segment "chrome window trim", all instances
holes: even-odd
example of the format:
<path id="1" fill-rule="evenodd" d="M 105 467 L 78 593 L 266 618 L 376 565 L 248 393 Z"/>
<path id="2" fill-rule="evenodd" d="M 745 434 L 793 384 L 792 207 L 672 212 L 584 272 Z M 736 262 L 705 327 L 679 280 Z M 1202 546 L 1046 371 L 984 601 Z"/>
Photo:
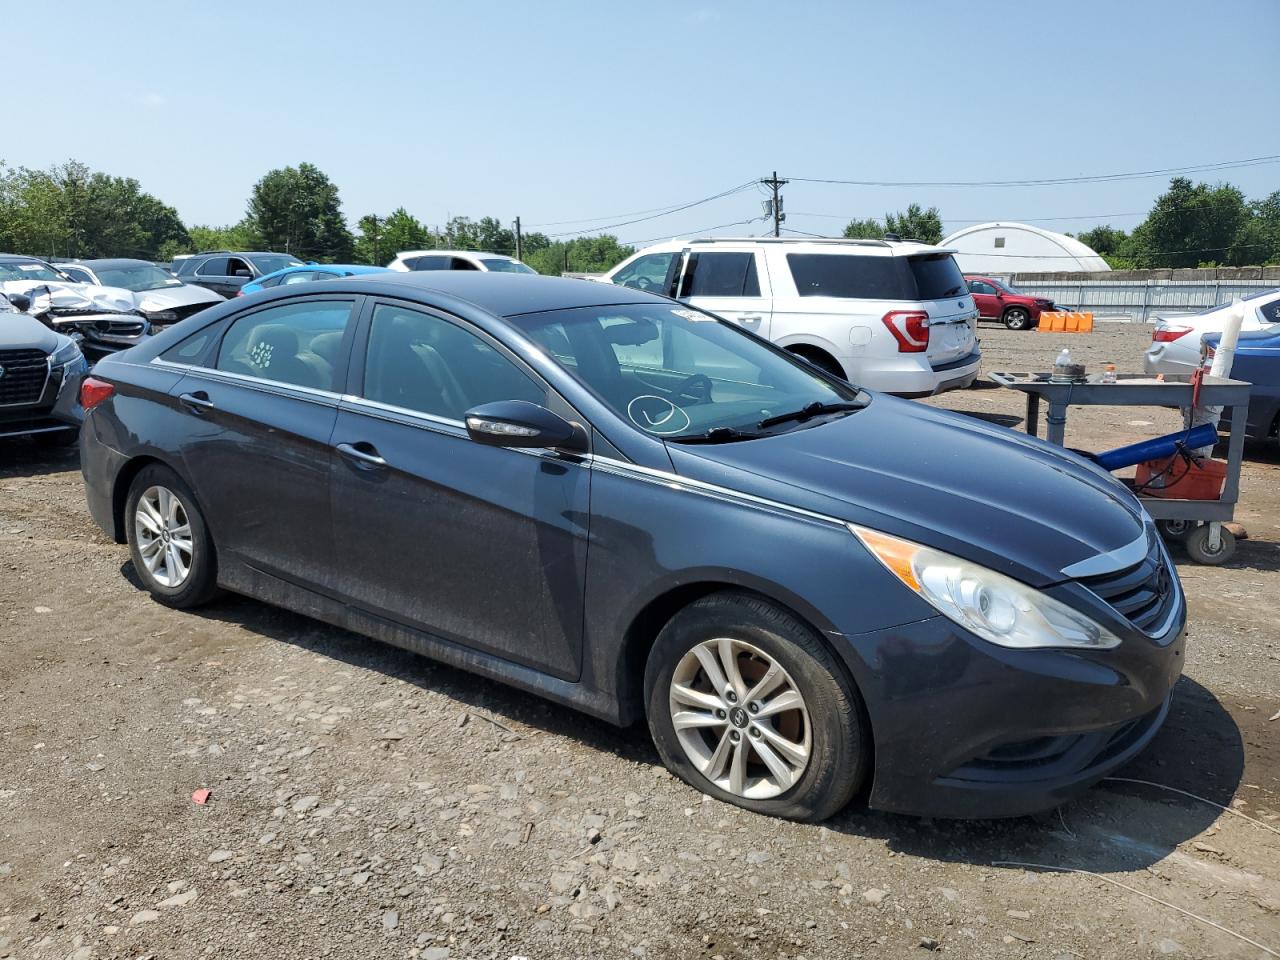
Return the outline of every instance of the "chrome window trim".
<path id="1" fill-rule="evenodd" d="M 1140 563 L 1146 556 L 1150 548 L 1150 537 L 1155 534 L 1149 523 L 1144 521 L 1142 531 L 1136 539 L 1115 549 L 1089 557 L 1066 566 L 1061 571 L 1064 576 L 1074 579 L 1092 577 L 1115 572 Z"/>
<path id="2" fill-rule="evenodd" d="M 183 370 L 192 375 L 217 382 L 223 382 L 257 388 L 267 393 L 318 403 L 338 402 L 342 395 L 334 391 L 328 391 L 277 381 L 249 376 L 202 366 L 173 362 L 157 357 L 148 362 L 155 365 Z M 295 397 L 293 393 L 302 393 L 308 396 Z"/>
<path id="3" fill-rule="evenodd" d="M 353 394 L 344 394 L 339 397 L 345 405 L 376 416 L 380 414 L 393 414 L 399 423 L 399 418 L 406 417 L 420 422 L 425 426 L 445 426 L 454 428 L 465 433 L 466 429 L 463 421 L 443 417 L 364 398 Z M 384 415 L 383 419 L 392 419 Z"/>

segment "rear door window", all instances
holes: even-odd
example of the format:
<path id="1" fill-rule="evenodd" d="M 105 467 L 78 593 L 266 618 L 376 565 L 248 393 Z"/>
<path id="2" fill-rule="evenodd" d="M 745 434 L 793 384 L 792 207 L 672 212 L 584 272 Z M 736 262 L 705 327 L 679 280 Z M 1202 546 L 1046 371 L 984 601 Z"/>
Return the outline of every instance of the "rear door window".
<path id="1" fill-rule="evenodd" d="M 411 261 L 411 270 L 415 271 L 432 270 L 446 270 L 450 268 L 450 264 L 451 258 L 446 256 L 422 256 Z"/>
<path id="2" fill-rule="evenodd" d="M 219 370 L 275 382 L 328 391 L 335 390 L 335 361 L 352 312 L 353 301 L 324 299 L 294 301 L 245 314 L 232 321 L 222 341 L 215 366 Z"/>
<path id="3" fill-rule="evenodd" d="M 752 252 L 697 252 L 690 255 L 684 271 L 679 297 L 759 297 L 760 291 L 755 256 Z"/>
<path id="4" fill-rule="evenodd" d="M 453 257 L 450 270 L 465 270 L 478 271 L 479 267 L 469 259 L 457 257 Z"/>
<path id="5" fill-rule="evenodd" d="M 216 276 L 220 277 L 229 275 L 229 258 L 225 257 L 213 257 L 204 261 L 197 269 L 197 274 L 201 276 Z"/>

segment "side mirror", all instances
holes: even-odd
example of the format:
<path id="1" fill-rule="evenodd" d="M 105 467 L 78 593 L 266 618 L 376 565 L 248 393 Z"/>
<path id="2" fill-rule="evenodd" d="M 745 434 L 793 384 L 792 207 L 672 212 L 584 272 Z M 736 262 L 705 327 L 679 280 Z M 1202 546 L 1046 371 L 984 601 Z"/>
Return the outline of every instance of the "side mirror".
<path id="1" fill-rule="evenodd" d="M 231 276 L 238 278 L 245 278 L 247 279 L 252 278 L 252 272 L 249 270 L 241 268 L 243 269 L 236 269 Z"/>
<path id="2" fill-rule="evenodd" d="M 578 450 L 586 450 L 586 440 L 584 431 L 542 406 L 531 402 L 511 400 L 483 404 L 466 411 L 464 419 L 468 435 L 475 442 L 491 446 L 531 448 L 562 447 Z"/>
<path id="3" fill-rule="evenodd" d="M 30 308 L 31 304 L 30 297 L 24 294 L 18 293 L 9 294 L 7 298 L 9 302 L 17 311 L 26 313 Z"/>

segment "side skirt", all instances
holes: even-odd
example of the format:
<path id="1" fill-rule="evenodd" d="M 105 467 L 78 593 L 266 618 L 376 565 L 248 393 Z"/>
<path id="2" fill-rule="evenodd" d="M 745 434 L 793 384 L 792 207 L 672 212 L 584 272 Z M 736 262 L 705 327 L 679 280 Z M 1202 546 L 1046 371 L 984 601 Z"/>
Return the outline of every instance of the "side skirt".
<path id="1" fill-rule="evenodd" d="M 219 559 L 219 585 L 228 590 L 316 619 L 537 695 L 617 725 L 622 725 L 620 706 L 614 698 L 580 684 L 558 679 L 528 667 L 442 639 L 431 634 L 392 622 L 358 608 L 352 607 L 254 568 L 233 557 L 222 555 Z"/>

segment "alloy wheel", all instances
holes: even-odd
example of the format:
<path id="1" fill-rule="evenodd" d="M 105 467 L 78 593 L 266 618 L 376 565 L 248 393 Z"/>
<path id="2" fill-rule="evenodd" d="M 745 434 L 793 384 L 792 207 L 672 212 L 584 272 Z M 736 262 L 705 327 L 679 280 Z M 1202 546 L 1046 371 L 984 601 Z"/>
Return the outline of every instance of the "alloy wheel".
<path id="1" fill-rule="evenodd" d="M 159 485 L 147 488 L 138 499 L 134 519 L 134 527 L 138 549 L 149 576 L 162 586 L 172 588 L 180 587 L 190 574 L 194 548 L 190 523 L 186 510 L 179 498 L 168 488 Z"/>
<path id="2" fill-rule="evenodd" d="M 789 673 L 777 661 L 757 647 L 740 640 L 720 637 L 697 644 L 683 656 L 673 672 L 669 692 L 671 720 L 681 746 L 692 765 L 717 787 L 739 797 L 761 800 L 779 796 L 796 784 L 808 766 L 812 752 L 812 726 L 805 700 Z"/>

